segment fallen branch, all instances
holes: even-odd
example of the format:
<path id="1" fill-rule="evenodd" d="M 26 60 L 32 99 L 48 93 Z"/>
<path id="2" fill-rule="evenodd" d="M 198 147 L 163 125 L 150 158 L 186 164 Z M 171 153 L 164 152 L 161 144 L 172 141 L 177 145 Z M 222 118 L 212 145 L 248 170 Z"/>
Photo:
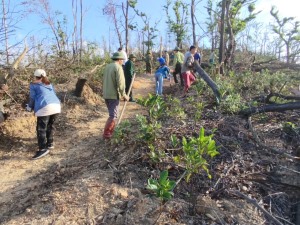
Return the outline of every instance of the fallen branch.
<path id="1" fill-rule="evenodd" d="M 239 112 L 240 115 L 249 116 L 255 114 L 269 112 L 280 112 L 288 110 L 291 110 L 300 109 L 300 102 L 290 102 L 292 103 L 279 104 L 275 104 L 267 105 L 259 107 L 251 107 L 246 109 Z"/>
<path id="2" fill-rule="evenodd" d="M 232 194 L 242 198 L 246 200 L 247 202 L 252 204 L 261 211 L 262 211 L 269 221 L 270 220 L 274 222 L 274 224 L 279 225 L 284 225 L 281 222 L 274 217 L 267 211 L 262 207 L 259 205 L 255 199 L 252 199 L 240 192 L 236 190 L 231 190 L 228 192 L 232 193 Z"/>
<path id="3" fill-rule="evenodd" d="M 286 96 L 279 93 L 270 93 L 266 98 L 266 100 L 268 100 L 273 97 L 277 97 L 287 100 L 300 100 L 300 96 Z"/>
<path id="4" fill-rule="evenodd" d="M 100 65 L 96 65 L 93 69 L 89 71 L 89 75 L 90 74 L 94 73 L 97 69 L 102 67 L 106 64 L 104 63 Z"/>

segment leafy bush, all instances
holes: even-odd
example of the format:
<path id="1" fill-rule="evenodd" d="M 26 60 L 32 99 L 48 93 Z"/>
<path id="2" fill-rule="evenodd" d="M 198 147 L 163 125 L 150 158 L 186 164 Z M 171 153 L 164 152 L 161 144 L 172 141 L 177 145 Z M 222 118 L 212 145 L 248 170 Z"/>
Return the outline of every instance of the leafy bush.
<path id="1" fill-rule="evenodd" d="M 162 124 L 157 121 L 155 121 L 150 123 L 148 122 L 146 117 L 141 115 L 137 115 L 136 118 L 139 124 L 139 130 L 138 139 L 142 140 L 143 141 L 147 144 L 152 144 L 154 143 L 159 132 L 162 126 L 160 125 Z"/>
<path id="2" fill-rule="evenodd" d="M 131 130 L 132 126 L 132 125 L 128 120 L 124 120 L 118 125 L 114 131 L 113 135 L 112 140 L 113 143 L 117 144 L 121 142 L 127 137 Z"/>
<path id="3" fill-rule="evenodd" d="M 160 173 L 160 177 L 158 180 L 150 178 L 148 179 L 148 183 L 147 188 L 155 193 L 156 197 L 160 198 L 162 201 L 166 201 L 171 199 L 174 195 L 173 190 L 175 188 L 176 184 L 176 182 L 168 179 L 168 172 L 169 171 L 165 170 Z"/>
<path id="4" fill-rule="evenodd" d="M 227 96 L 226 97 L 223 101 L 221 101 L 220 105 L 220 109 L 227 113 L 231 113 L 234 114 L 239 111 L 244 107 L 243 103 L 241 102 L 241 98 L 240 94 L 236 94 L 234 93 Z"/>
<path id="5" fill-rule="evenodd" d="M 186 170 L 186 177 L 187 183 L 190 179 L 191 175 L 195 173 L 199 173 L 199 168 L 205 170 L 209 178 L 211 178 L 207 165 L 208 165 L 207 161 L 205 157 L 209 156 L 212 158 L 219 154 L 217 147 L 213 139 L 213 134 L 205 136 L 204 132 L 204 128 L 202 127 L 197 138 L 191 137 L 188 141 L 184 136 L 182 140 L 183 154 L 182 156 L 179 155 L 174 157 L 174 161 L 177 163 L 184 163 Z"/>

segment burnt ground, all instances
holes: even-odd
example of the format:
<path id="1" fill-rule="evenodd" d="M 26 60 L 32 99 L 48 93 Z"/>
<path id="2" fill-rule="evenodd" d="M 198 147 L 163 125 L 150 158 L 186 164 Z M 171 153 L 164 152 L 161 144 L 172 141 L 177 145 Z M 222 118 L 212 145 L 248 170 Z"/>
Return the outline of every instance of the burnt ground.
<path id="1" fill-rule="evenodd" d="M 201 118 L 196 121 L 191 121 L 193 110 L 186 98 L 181 98 L 182 94 L 179 87 L 172 83 L 165 83 L 165 93 L 179 98 L 187 117 L 183 119 L 165 118 L 160 136 L 156 144 L 164 149 L 168 157 L 155 163 L 150 159 L 148 146 L 136 140 L 139 132 L 135 118 L 136 114 L 148 115 L 146 109 L 135 103 L 128 103 L 124 119 L 131 121 L 130 132 L 120 141 L 105 142 L 101 137 L 102 131 L 107 115 L 106 108 L 100 97 L 91 89 L 87 87 L 83 97 L 77 98 L 72 94 L 75 83 L 72 82 L 56 86 L 63 105 L 63 111 L 57 124 L 55 144 L 56 148 L 47 157 L 34 161 L 30 159 L 36 150 L 35 129 L 35 119 L 33 115 L 24 111 L 20 106 L 12 106 L 9 119 L 1 127 L 0 152 L 1 173 L 0 200 L 0 224 L 254 224 L 273 224 L 276 218 L 281 224 L 296 224 L 297 209 L 300 197 L 299 160 L 299 135 L 290 133 L 282 127 L 282 121 L 288 121 L 300 126 L 299 116 L 300 111 L 288 111 L 284 113 L 266 113 L 253 116 L 251 122 L 251 130 L 247 119 L 236 115 L 222 114 L 209 97 L 197 95 L 192 89 L 189 94 L 199 101 L 206 101 Z M 170 179 L 177 180 L 184 171 L 180 166 L 172 164 L 170 159 L 173 153 L 170 147 L 169 136 L 174 133 L 178 138 L 198 135 L 200 127 L 205 127 L 206 132 L 211 133 L 215 128 L 214 139 L 219 147 L 219 155 L 208 162 L 212 180 L 203 172 L 193 175 L 189 183 L 182 179 L 174 191 L 174 198 L 163 204 L 145 188 L 149 177 L 157 178 L 161 170 L 168 169 Z M 148 75 L 138 76 L 133 90 L 137 97 L 144 97 L 153 92 L 153 77 Z M 262 211 L 256 205 L 266 210 Z"/>

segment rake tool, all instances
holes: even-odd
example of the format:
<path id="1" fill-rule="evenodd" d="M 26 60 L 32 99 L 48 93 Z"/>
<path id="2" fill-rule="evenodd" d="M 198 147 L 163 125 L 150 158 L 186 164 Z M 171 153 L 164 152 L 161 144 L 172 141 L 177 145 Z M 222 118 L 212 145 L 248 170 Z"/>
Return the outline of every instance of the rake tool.
<path id="1" fill-rule="evenodd" d="M 125 110 L 126 106 L 128 102 L 129 101 L 125 101 L 124 105 L 121 112 L 119 119 L 117 123 L 117 127 L 118 126 L 122 119 L 123 114 Z M 129 88 L 128 93 L 126 93 L 128 96 L 131 91 L 134 81 L 136 74 L 135 72 L 134 74 Z"/>

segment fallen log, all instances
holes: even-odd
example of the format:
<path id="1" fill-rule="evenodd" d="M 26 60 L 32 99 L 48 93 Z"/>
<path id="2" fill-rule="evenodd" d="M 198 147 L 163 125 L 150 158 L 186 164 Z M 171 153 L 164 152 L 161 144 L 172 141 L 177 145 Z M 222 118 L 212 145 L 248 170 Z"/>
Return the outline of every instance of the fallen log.
<path id="1" fill-rule="evenodd" d="M 245 116 L 249 116 L 255 114 L 267 112 L 280 112 L 288 110 L 291 110 L 300 109 L 300 102 L 290 102 L 292 103 L 278 104 L 272 104 L 259 107 L 251 107 L 240 111 L 239 114 Z"/>
<path id="2" fill-rule="evenodd" d="M 217 104 L 219 104 L 221 100 L 221 96 L 217 85 L 203 69 L 202 69 L 197 61 L 194 62 L 194 67 L 195 69 L 201 77 L 213 91 L 214 95 L 215 95 Z"/>
<path id="3" fill-rule="evenodd" d="M 277 97 L 287 100 L 298 100 L 298 101 L 300 100 L 300 96 L 287 96 L 277 93 L 271 93 L 267 96 L 267 100 L 268 100 L 272 97 Z"/>

